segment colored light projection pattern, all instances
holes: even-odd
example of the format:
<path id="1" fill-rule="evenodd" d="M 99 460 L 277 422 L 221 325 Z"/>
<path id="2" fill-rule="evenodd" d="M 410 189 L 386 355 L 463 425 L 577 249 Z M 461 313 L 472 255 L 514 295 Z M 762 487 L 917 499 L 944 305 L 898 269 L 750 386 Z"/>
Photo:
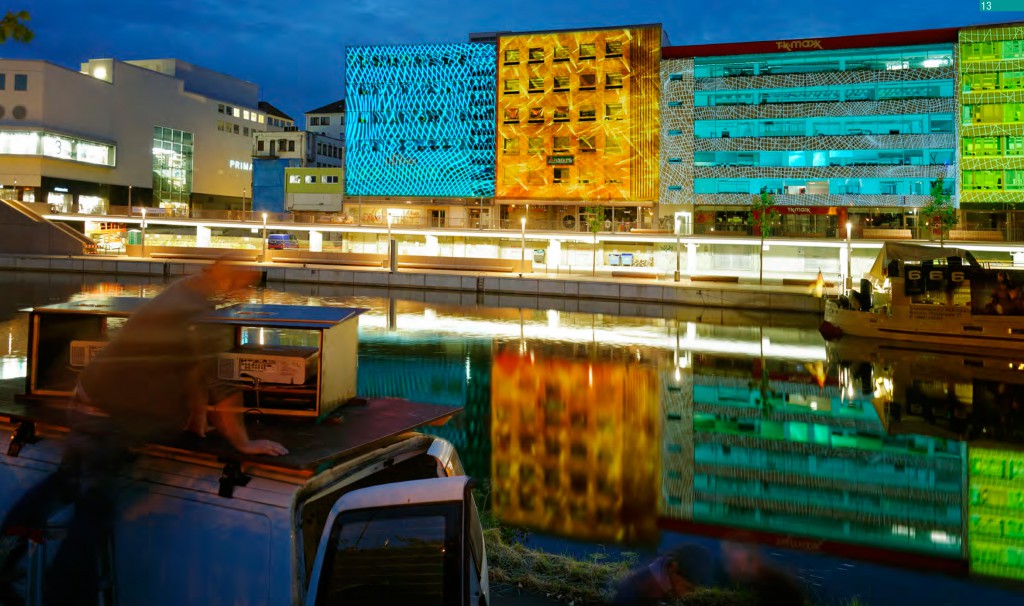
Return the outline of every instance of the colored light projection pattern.
<path id="1" fill-rule="evenodd" d="M 969 453 L 968 551 L 971 570 L 976 573 L 1017 580 L 1024 580 L 1024 452 L 970 446 Z"/>
<path id="2" fill-rule="evenodd" d="M 582 540 L 625 542 L 653 542 L 657 536 L 659 419 L 658 390 L 653 369 L 633 365 L 548 358 L 516 351 L 495 353 L 492 369 L 492 510 L 503 523 L 520 525 Z"/>
<path id="3" fill-rule="evenodd" d="M 824 370 L 813 364 L 772 371 L 766 404 L 756 380 L 761 370 L 749 361 L 749 378 L 733 376 L 738 366 L 726 358 L 705 357 L 693 362 L 698 372 L 665 378 L 670 397 L 666 405 L 662 515 L 669 518 L 733 528 L 746 528 L 788 537 L 805 537 L 809 540 L 795 543 L 809 548 L 823 541 L 921 553 L 952 559 L 961 559 L 963 469 L 966 455 L 961 443 L 922 436 L 889 436 L 870 395 L 860 397 L 861 387 L 855 385 L 854 398 L 840 385 L 822 378 Z M 722 375 L 711 374 L 720 365 Z"/>
<path id="4" fill-rule="evenodd" d="M 845 72 L 831 71 L 793 74 L 694 78 L 695 59 L 672 59 L 661 62 L 662 102 L 662 202 L 668 204 L 749 205 L 752 196 L 764 186 L 775 192 L 777 204 L 799 206 L 921 206 L 927 203 L 930 180 L 943 173 L 951 184 L 957 174 L 948 163 L 915 165 L 908 162 L 873 165 L 856 162 L 830 162 L 828 166 L 758 166 L 755 159 L 736 166 L 695 166 L 695 152 L 827 152 L 835 150 L 927 150 L 938 152 L 925 158 L 952 159 L 955 140 L 953 133 L 932 133 L 931 124 L 946 123 L 956 110 L 953 81 L 952 48 L 939 45 L 933 50 L 935 66 L 925 69 L 866 70 Z M 921 127 L 877 132 L 867 129 L 846 130 L 841 123 L 857 117 L 872 118 L 882 115 L 897 118 L 915 116 Z M 858 180 L 884 181 L 895 193 L 859 193 Z M 719 128 L 712 137 L 696 137 L 697 126 L 728 122 L 747 128 Z M 776 120 L 805 119 L 799 132 L 774 133 Z M 729 58 L 737 64 L 771 62 L 775 54 Z M 805 194 L 790 193 L 786 186 L 805 186 Z M 699 58 L 696 62 L 721 62 L 724 58 Z M 694 193 L 711 189 L 718 193 Z M 817 192 L 808 182 L 818 183 Z M 806 53 L 827 57 L 828 53 Z"/>
<path id="5" fill-rule="evenodd" d="M 496 197 L 501 199 L 546 200 L 603 200 L 656 201 L 658 193 L 660 27 L 506 35 L 499 39 Z"/>
<path id="6" fill-rule="evenodd" d="M 962 29 L 959 33 L 959 78 L 961 110 L 958 115 L 961 144 L 959 163 L 961 172 L 960 204 L 1024 202 L 1024 69 L 1020 66 L 1024 55 L 1024 27 L 983 28 Z"/>
<path id="7" fill-rule="evenodd" d="M 349 47 L 346 54 L 347 102 L 346 125 L 346 194 L 350 196 L 491 197 L 494 193 L 495 47 L 484 44 L 438 44 L 432 45 Z"/>

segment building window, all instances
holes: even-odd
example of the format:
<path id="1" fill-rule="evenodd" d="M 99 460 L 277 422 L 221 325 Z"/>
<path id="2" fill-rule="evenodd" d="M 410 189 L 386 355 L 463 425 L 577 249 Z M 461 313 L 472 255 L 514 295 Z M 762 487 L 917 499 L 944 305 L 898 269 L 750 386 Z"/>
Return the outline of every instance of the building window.
<path id="1" fill-rule="evenodd" d="M 504 51 L 504 62 L 506 65 L 513 64 L 518 64 L 520 60 L 520 51 L 517 49 L 509 49 Z"/>
<path id="2" fill-rule="evenodd" d="M 262 124 L 265 122 L 265 116 L 261 114 L 259 115 L 258 116 L 258 121 L 261 125 Z"/>
<path id="3" fill-rule="evenodd" d="M 243 110 L 242 113 L 242 117 L 245 121 L 250 119 L 250 112 L 247 110 Z"/>
<path id="4" fill-rule="evenodd" d="M 535 124 L 544 122 L 543 108 L 537 107 L 529 108 L 528 122 Z"/>
<path id="5" fill-rule="evenodd" d="M 586 121 L 595 121 L 596 117 L 596 111 L 594 105 L 584 105 L 580 106 L 579 115 L 579 121 L 583 122 Z"/>
<path id="6" fill-rule="evenodd" d="M 242 134 L 247 137 L 250 135 L 250 129 L 247 127 L 243 127 L 243 132 Z"/>
<path id="7" fill-rule="evenodd" d="M 607 73 L 606 76 L 605 89 L 613 89 L 622 88 L 623 82 L 623 77 L 621 73 Z"/>
<path id="8" fill-rule="evenodd" d="M 532 137 L 528 139 L 528 153 L 533 154 L 541 154 L 544 150 L 543 139 L 539 137 Z"/>
<path id="9" fill-rule="evenodd" d="M 338 176 L 334 175 L 327 175 L 329 176 L 325 176 L 324 181 L 325 183 L 336 184 L 340 181 L 339 180 Z"/>
<path id="10" fill-rule="evenodd" d="M 570 57 L 570 51 L 568 47 L 562 46 L 556 46 L 554 50 L 554 54 L 553 59 L 556 62 L 564 62 L 569 61 Z"/>
<path id="11" fill-rule="evenodd" d="M 505 123 L 518 123 L 519 119 L 520 109 L 516 107 L 507 107 L 504 112 L 504 119 Z"/>
<path id="12" fill-rule="evenodd" d="M 621 41 L 610 41 L 606 43 L 605 56 L 606 58 L 611 57 L 621 57 L 623 53 L 623 46 Z"/>
<path id="13" fill-rule="evenodd" d="M 311 117 L 310 120 L 310 126 L 319 126 L 319 118 L 317 117 Z"/>
<path id="14" fill-rule="evenodd" d="M 321 117 L 321 126 L 328 126 L 331 124 L 331 120 L 330 116 L 323 116 L 325 117 Z"/>
<path id="15" fill-rule="evenodd" d="M 0 73 L 0 90 L 4 90 L 6 86 L 6 74 L 4 74 Z"/>
<path id="16" fill-rule="evenodd" d="M 557 184 L 568 183 L 570 182 L 570 169 L 563 167 L 557 167 L 553 169 L 553 183 Z"/>
<path id="17" fill-rule="evenodd" d="M 301 176 L 299 175 L 291 174 L 293 175 L 289 175 L 289 183 L 292 184 L 300 184 L 301 182 Z"/>
<path id="18" fill-rule="evenodd" d="M 504 82 L 504 94 L 517 94 L 520 92 L 519 83 L 519 79 L 506 79 Z"/>
<path id="19" fill-rule="evenodd" d="M 610 104 L 606 104 L 606 120 L 622 120 L 624 117 L 622 105 L 621 103 L 612 103 Z"/>
<path id="20" fill-rule="evenodd" d="M 529 92 L 533 93 L 538 92 L 543 92 L 544 86 L 544 78 L 530 78 L 528 81 L 529 88 Z"/>
<path id="21" fill-rule="evenodd" d="M 28 76 L 25 74 L 16 74 L 14 77 L 14 91 L 26 91 L 27 89 Z"/>
<path id="22" fill-rule="evenodd" d="M 221 114 L 225 113 L 225 105 L 223 104 L 218 104 L 218 113 L 222 113 Z"/>
<path id="23" fill-rule="evenodd" d="M 610 154 L 622 154 L 622 145 L 620 137 L 609 136 L 606 138 L 605 149 L 605 153 Z"/>
<path id="24" fill-rule="evenodd" d="M 261 139 L 257 141 L 257 150 L 262 152 L 265 148 L 265 145 L 264 140 Z"/>
<path id="25" fill-rule="evenodd" d="M 580 60 L 593 59 L 596 57 L 596 43 L 585 43 L 580 45 Z"/>
<path id="26" fill-rule="evenodd" d="M 568 122 L 570 118 L 569 115 L 569 106 L 558 106 L 554 110 L 553 122 Z"/>
<path id="27" fill-rule="evenodd" d="M 592 136 L 579 136 L 579 144 L 580 152 L 592 152 L 596 151 L 595 137 L 591 135 Z"/>
<path id="28" fill-rule="evenodd" d="M 240 129 L 239 125 L 235 124 L 232 125 L 232 130 L 233 134 L 240 134 Z"/>
<path id="29" fill-rule="evenodd" d="M 553 153 L 565 153 L 570 151 L 570 138 L 567 136 L 557 136 L 553 138 Z"/>
<path id="30" fill-rule="evenodd" d="M 594 174 L 592 170 L 586 170 L 581 167 L 578 177 L 578 183 L 583 184 L 587 184 L 594 183 Z"/>
<path id="31" fill-rule="evenodd" d="M 193 165 L 193 133 L 156 126 L 153 130 L 152 180 L 153 196 L 159 207 L 187 207 L 192 193 Z"/>
<path id="32" fill-rule="evenodd" d="M 682 81 L 683 77 L 682 74 L 670 74 L 669 77 L 669 81 Z"/>
<path id="33" fill-rule="evenodd" d="M 317 183 L 317 177 L 314 175 L 306 175 L 305 179 L 305 183 L 308 184 L 313 184 Z"/>
<path id="34" fill-rule="evenodd" d="M 295 150 L 295 141 L 293 140 L 289 140 L 288 143 L 288 151 L 290 152 L 294 152 Z"/>
<path id="35" fill-rule="evenodd" d="M 519 143 L 518 138 L 503 138 L 503 153 L 507 155 L 519 155 Z"/>
<path id="36" fill-rule="evenodd" d="M 569 76 L 554 76 L 554 91 L 568 91 L 570 84 L 570 80 Z"/>
<path id="37" fill-rule="evenodd" d="M 541 63 L 545 60 L 544 52 L 543 48 L 534 47 L 529 49 L 528 54 L 529 63 Z"/>
<path id="38" fill-rule="evenodd" d="M 596 74 L 580 74 L 580 90 L 596 90 Z"/>
<path id="39" fill-rule="evenodd" d="M 233 108 L 232 109 L 232 115 L 237 118 L 241 117 L 241 111 L 239 108 L 235 107 Z"/>

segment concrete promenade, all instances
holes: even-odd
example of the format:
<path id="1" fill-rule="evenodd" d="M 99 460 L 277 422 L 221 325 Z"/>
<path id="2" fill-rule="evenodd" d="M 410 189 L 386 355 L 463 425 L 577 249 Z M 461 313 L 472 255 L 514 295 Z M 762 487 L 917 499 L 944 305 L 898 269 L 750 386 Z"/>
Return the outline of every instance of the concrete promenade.
<path id="1" fill-rule="evenodd" d="M 686 276 L 679 282 L 659 277 L 623 277 L 599 274 L 595 277 L 576 274 L 531 273 L 515 274 L 404 269 L 392 273 L 385 269 L 345 267 L 335 265 L 252 263 L 252 267 L 265 273 L 267 283 L 299 283 L 468 292 L 481 294 L 529 297 L 582 299 L 704 307 L 822 314 L 824 301 L 810 295 L 806 286 L 784 286 L 778 277 L 763 285 L 758 285 L 756 277 L 742 276 L 739 283 L 689 280 Z M 60 257 L 54 256 L 0 254 L 0 270 L 103 274 L 114 276 L 145 276 L 173 278 L 198 271 L 209 261 L 177 259 L 155 260 L 125 257 L 97 256 Z"/>

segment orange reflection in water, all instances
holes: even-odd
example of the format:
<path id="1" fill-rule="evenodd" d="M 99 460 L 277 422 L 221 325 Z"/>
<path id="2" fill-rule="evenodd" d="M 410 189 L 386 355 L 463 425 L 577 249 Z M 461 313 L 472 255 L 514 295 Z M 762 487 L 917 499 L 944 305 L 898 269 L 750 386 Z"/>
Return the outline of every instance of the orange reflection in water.
<path id="1" fill-rule="evenodd" d="M 658 394 L 655 371 L 634 364 L 558 359 L 508 352 L 495 354 L 492 371 L 492 505 L 495 515 L 503 522 L 590 541 L 649 542 L 656 541 L 659 464 Z"/>

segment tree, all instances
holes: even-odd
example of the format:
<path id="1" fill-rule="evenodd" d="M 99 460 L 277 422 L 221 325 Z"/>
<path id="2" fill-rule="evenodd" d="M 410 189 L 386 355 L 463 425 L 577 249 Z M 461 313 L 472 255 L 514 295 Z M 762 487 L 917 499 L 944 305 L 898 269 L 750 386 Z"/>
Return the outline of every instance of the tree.
<path id="1" fill-rule="evenodd" d="M 604 207 L 597 204 L 585 207 L 584 211 L 588 227 L 593 236 L 593 250 L 592 275 L 596 275 L 597 248 L 597 235 L 603 227 L 605 219 Z"/>
<path id="2" fill-rule="evenodd" d="M 27 25 L 31 15 L 26 11 L 20 11 L 18 12 L 8 11 L 0 23 L 0 44 L 13 40 L 17 42 L 26 43 L 30 42 L 34 38 L 34 33 Z"/>
<path id="3" fill-rule="evenodd" d="M 932 185 L 930 192 L 931 200 L 920 210 L 920 214 L 928 219 L 930 228 L 939 230 L 940 240 L 940 246 L 944 248 L 944 237 L 947 230 L 958 224 L 957 210 L 952 203 L 950 194 L 945 191 L 944 184 L 944 176 L 939 175 Z"/>
<path id="4" fill-rule="evenodd" d="M 774 194 L 768 192 L 766 188 L 762 188 L 760 194 L 754 196 L 749 214 L 749 221 L 760 234 L 759 263 L 759 284 L 763 284 L 763 253 L 765 240 L 770 237 L 774 223 L 778 220 L 779 214 L 775 205 Z"/>

